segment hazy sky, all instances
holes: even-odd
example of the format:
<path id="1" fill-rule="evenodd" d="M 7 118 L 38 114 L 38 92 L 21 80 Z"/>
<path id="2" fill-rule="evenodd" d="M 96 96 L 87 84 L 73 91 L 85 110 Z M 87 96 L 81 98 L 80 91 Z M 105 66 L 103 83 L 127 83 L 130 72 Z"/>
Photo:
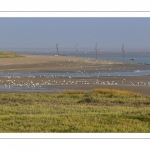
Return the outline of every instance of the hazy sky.
<path id="1" fill-rule="evenodd" d="M 134 49 L 141 50 L 143 49 L 150 50 L 150 18 L 87 18 L 89 17 L 83 18 L 53 18 L 0 18 L 0 48 L 7 48 L 22 47 L 20 48 L 33 47 L 37 48 L 46 47 L 44 48 L 51 47 L 55 47 L 56 43 L 58 43 L 59 47 L 74 47 L 78 42 L 78 47 L 94 47 L 97 42 L 100 49 L 107 48 L 109 49 L 121 47 L 122 44 L 125 44 L 125 47 L 129 49 Z"/>

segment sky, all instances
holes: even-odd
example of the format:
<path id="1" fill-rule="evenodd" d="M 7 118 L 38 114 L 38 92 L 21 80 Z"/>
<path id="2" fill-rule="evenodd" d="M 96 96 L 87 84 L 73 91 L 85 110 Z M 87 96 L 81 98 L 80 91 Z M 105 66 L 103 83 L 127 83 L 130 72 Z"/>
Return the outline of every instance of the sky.
<path id="1" fill-rule="evenodd" d="M 55 47 L 58 42 L 58 46 L 63 48 L 74 47 L 78 42 L 78 47 L 85 47 L 90 48 L 94 47 L 97 42 L 99 49 L 103 50 L 107 49 L 112 50 L 119 49 L 124 43 L 126 49 L 130 51 L 135 50 L 143 50 L 150 51 L 150 18 L 128 18 L 120 17 L 122 18 L 114 17 L 109 18 L 105 17 L 90 17 L 92 18 L 87 17 L 83 18 L 77 17 L 79 18 L 73 17 L 68 18 L 62 17 L 45 17 L 41 18 L 37 17 L 33 18 L 28 17 L 26 18 L 15 18 L 11 17 L 9 18 L 0 18 L 0 49 L 5 48 L 44 48 Z"/>

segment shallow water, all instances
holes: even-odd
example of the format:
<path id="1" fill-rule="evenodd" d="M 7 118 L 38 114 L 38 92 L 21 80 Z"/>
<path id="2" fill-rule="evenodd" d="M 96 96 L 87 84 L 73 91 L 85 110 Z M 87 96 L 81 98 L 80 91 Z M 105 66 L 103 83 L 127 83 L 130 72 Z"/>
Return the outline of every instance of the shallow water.
<path id="1" fill-rule="evenodd" d="M 132 70 L 128 70 L 126 71 L 101 71 L 88 73 L 86 72 L 59 72 L 47 73 L 49 72 L 42 73 L 38 72 L 40 73 L 12 73 L 0 74 L 0 77 L 9 78 L 13 77 L 17 78 L 22 77 L 91 77 L 98 76 L 96 77 L 101 76 L 143 76 L 148 75 L 149 77 L 150 73 L 150 70 L 136 70 L 130 71 Z"/>
<path id="2" fill-rule="evenodd" d="M 66 85 L 66 83 L 63 84 L 63 81 L 59 82 L 52 82 L 58 78 L 66 78 L 70 80 L 70 82 L 74 81 L 71 79 L 75 77 L 80 77 L 82 78 L 77 80 L 83 82 L 83 84 L 85 84 L 84 79 L 88 84 L 85 85 L 87 89 L 87 87 L 94 87 L 97 85 L 104 85 L 115 86 L 119 85 L 124 86 L 142 86 L 149 87 L 150 89 L 150 82 L 139 84 L 138 80 L 135 84 L 134 82 L 134 84 L 130 82 L 126 83 L 121 82 L 110 84 L 113 82 L 111 81 L 108 82 L 100 81 L 97 82 L 98 79 L 93 80 L 89 78 L 83 78 L 86 77 L 92 77 L 111 76 L 115 77 L 120 76 L 150 76 L 150 70 L 136 70 L 130 71 L 132 70 L 124 71 L 117 71 L 117 72 L 109 70 L 110 71 L 102 72 L 93 72 L 89 73 L 83 72 L 74 72 L 76 73 L 68 72 L 64 73 L 60 72 L 52 73 L 16 73 L 0 74 L 0 77 L 5 78 L 8 82 L 5 84 L 1 82 L 0 85 L 0 91 L 2 92 L 6 91 L 4 92 L 57 92 L 61 91 L 65 89 L 79 89 L 81 85 L 73 83 L 74 84 L 70 83 Z M 17 83 L 17 81 L 14 85 L 12 81 L 11 83 L 11 78 L 21 78 L 24 77 L 30 79 L 38 77 L 44 77 L 48 82 L 50 78 L 51 80 L 51 82 L 47 83 L 43 81 L 42 83 L 34 83 L 28 82 L 28 84 L 23 84 L 26 82 L 21 81 L 21 83 Z"/>
<path id="3" fill-rule="evenodd" d="M 83 89 L 83 85 L 80 84 L 80 85 L 74 85 L 76 84 L 72 85 L 71 84 L 67 85 L 64 84 L 63 86 L 61 83 L 56 83 L 58 84 L 55 83 L 50 85 L 46 84 L 43 84 L 42 82 L 42 84 L 34 86 L 32 85 L 28 86 L 30 85 L 15 85 L 11 84 L 13 85 L 0 84 L 0 91 L 3 92 L 58 92 L 62 91 L 66 89 L 67 90 L 74 89 L 79 90 L 81 87 L 82 85 L 82 89 Z M 145 83 L 139 84 L 138 82 L 134 83 L 134 84 L 130 82 L 126 83 L 120 83 L 122 82 L 117 83 L 115 82 L 112 84 L 110 84 L 112 82 L 109 82 L 109 84 L 105 81 L 105 84 L 102 80 L 102 82 L 98 82 L 94 81 L 93 82 L 89 82 L 91 83 L 87 85 L 84 85 L 85 86 L 85 90 L 89 90 L 95 88 L 99 88 L 100 85 L 106 85 L 113 86 L 114 89 L 114 86 L 120 86 L 118 85 L 125 86 L 132 86 L 134 89 L 134 86 L 144 87 L 148 87 L 150 90 L 150 81 L 149 83 Z"/>

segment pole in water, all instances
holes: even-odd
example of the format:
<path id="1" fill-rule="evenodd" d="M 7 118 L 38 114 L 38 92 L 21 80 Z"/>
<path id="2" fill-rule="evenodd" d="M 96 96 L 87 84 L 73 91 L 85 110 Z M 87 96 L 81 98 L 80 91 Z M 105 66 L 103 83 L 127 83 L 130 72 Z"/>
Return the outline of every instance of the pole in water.
<path id="1" fill-rule="evenodd" d="M 97 50 L 98 52 L 97 42 L 95 46 L 96 56 L 96 60 L 97 58 Z"/>
<path id="2" fill-rule="evenodd" d="M 75 46 L 76 52 L 76 58 L 78 55 L 78 42 Z"/>
<path id="3" fill-rule="evenodd" d="M 57 55 L 59 55 L 58 48 L 58 44 L 56 42 L 56 45 Z"/>
<path id="4" fill-rule="evenodd" d="M 123 44 L 122 47 L 123 56 L 123 60 L 124 62 L 124 57 L 125 49 L 124 48 L 125 44 Z"/>

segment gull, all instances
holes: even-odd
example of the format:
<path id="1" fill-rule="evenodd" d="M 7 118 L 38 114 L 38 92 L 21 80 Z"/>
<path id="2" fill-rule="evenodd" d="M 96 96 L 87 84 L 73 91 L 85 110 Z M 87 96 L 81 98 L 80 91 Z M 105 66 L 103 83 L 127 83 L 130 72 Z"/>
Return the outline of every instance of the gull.
<path id="1" fill-rule="evenodd" d="M 114 81 L 112 81 L 111 85 L 113 85 Z"/>
<path id="2" fill-rule="evenodd" d="M 107 84 L 110 85 L 110 83 L 111 82 L 107 81 Z"/>

